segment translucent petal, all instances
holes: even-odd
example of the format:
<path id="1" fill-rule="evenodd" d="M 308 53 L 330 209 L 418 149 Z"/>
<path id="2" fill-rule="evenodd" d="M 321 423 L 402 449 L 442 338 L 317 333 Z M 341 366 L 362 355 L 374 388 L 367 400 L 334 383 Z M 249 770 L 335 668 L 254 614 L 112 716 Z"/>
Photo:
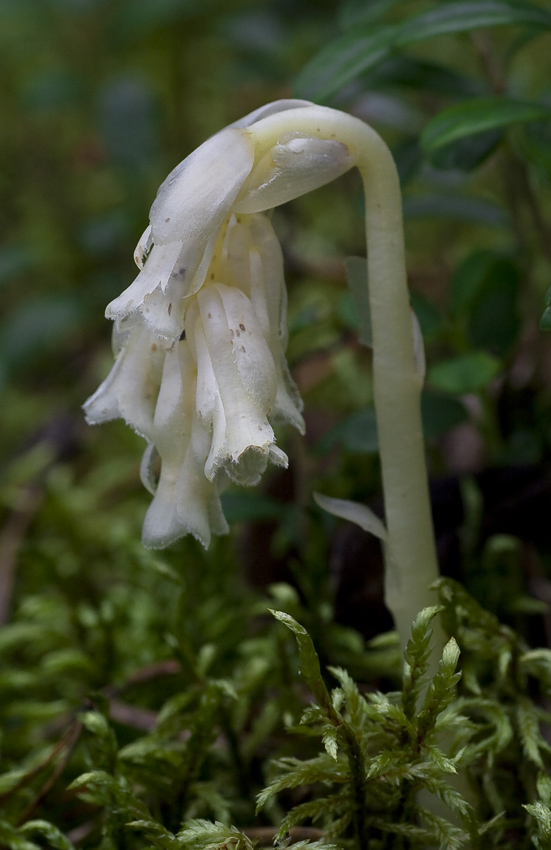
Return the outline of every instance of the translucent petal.
<path id="1" fill-rule="evenodd" d="M 250 376 L 249 392 L 245 391 L 233 352 L 233 345 L 224 308 L 218 286 L 211 286 L 199 291 L 200 318 L 194 330 L 198 370 L 198 412 L 212 417 L 212 443 L 205 467 L 205 475 L 212 480 L 222 468 L 232 480 L 251 485 L 257 483 L 267 464 L 269 451 L 274 442 L 274 434 L 267 418 L 267 410 L 262 409 L 253 399 L 254 394 L 257 400 L 267 391 L 253 388 L 256 380 Z M 202 369 L 208 370 L 208 380 L 203 380 Z M 257 364 L 257 368 L 262 368 L 262 364 Z M 201 386 L 205 386 L 201 396 Z"/>
<path id="2" fill-rule="evenodd" d="M 111 319 L 120 320 L 130 313 L 139 309 L 143 303 L 145 298 L 166 285 L 178 260 L 182 247 L 181 242 L 174 242 L 162 246 L 154 245 L 149 254 L 142 270 L 132 284 L 106 307 L 106 317 Z"/>
<path id="3" fill-rule="evenodd" d="M 151 225 L 148 226 L 140 238 L 136 247 L 134 254 L 134 260 L 139 269 L 143 269 L 148 254 L 153 244 L 151 233 Z"/>
<path id="4" fill-rule="evenodd" d="M 159 463 L 159 455 L 154 444 L 149 443 L 144 453 L 140 466 L 140 479 L 144 487 L 154 496 L 158 485 L 158 473 L 156 469 Z"/>
<path id="5" fill-rule="evenodd" d="M 312 136 L 302 136 L 297 133 L 283 139 L 269 151 L 257 163 L 242 188 L 233 207 L 236 213 L 252 213 L 270 209 L 309 192 L 337 178 L 355 165 L 355 161 L 345 144 L 329 139 L 322 139 Z"/>
<path id="6" fill-rule="evenodd" d="M 250 217 L 250 226 L 253 243 L 251 251 L 251 301 L 262 326 L 273 357 L 276 371 L 277 391 L 270 418 L 287 422 L 304 434 L 305 426 L 301 413 L 303 406 L 298 390 L 290 374 L 285 357 L 285 350 L 287 342 L 287 296 L 283 272 L 283 260 L 280 245 L 270 221 L 265 216 L 257 214 Z"/>
<path id="7" fill-rule="evenodd" d="M 164 361 L 161 384 L 157 399 L 153 421 L 153 428 L 152 433 L 156 447 L 162 458 L 171 457 L 178 451 L 184 451 L 189 441 L 191 430 L 191 410 L 185 411 L 185 404 L 182 375 L 182 359 L 178 350 L 179 346 L 187 348 L 185 343 L 175 344 L 167 352 Z"/>
<path id="8" fill-rule="evenodd" d="M 205 477 L 203 470 L 208 436 L 196 421 L 193 425 L 193 431 L 198 430 L 198 441 L 193 434 L 184 454 L 162 462 L 161 473 L 154 499 L 149 507 L 144 520 L 142 538 L 144 545 L 150 548 L 164 548 L 179 538 L 187 534 L 191 534 L 202 543 L 205 548 L 209 546 L 212 534 L 220 535 L 228 532 L 229 528 L 224 517 L 220 501 L 218 484 L 210 481 Z"/>
<path id="9" fill-rule="evenodd" d="M 331 514 L 354 523 L 365 531 L 370 533 L 382 540 L 384 542 L 387 538 L 387 531 L 382 521 L 371 509 L 364 505 L 348 500 L 339 499 L 318 493 L 314 493 L 314 499 L 319 506 Z"/>
<path id="10" fill-rule="evenodd" d="M 237 121 L 229 125 L 230 128 L 244 128 L 249 126 L 259 120 L 274 114 L 285 111 L 290 109 L 303 107 L 313 105 L 312 102 L 298 99 L 281 99 L 265 105 L 253 111 Z"/>
<path id="11" fill-rule="evenodd" d="M 172 171 L 160 187 L 150 213 L 154 244 L 165 244 L 178 240 L 184 244 L 194 242 L 202 246 L 203 252 L 209 236 L 220 229 L 240 189 L 251 170 L 254 160 L 254 146 L 250 135 L 237 129 L 226 128 L 209 139 L 192 153 Z"/>
<path id="12" fill-rule="evenodd" d="M 220 505 L 218 484 L 210 481 L 204 476 L 204 466 L 210 444 L 210 437 L 201 427 L 195 415 L 194 402 L 195 391 L 194 362 L 187 344 L 182 342 L 171 348 L 165 359 L 162 382 L 154 417 L 155 450 L 148 448 L 141 465 L 149 490 L 153 485 L 155 497 L 148 510 L 144 521 L 143 536 L 144 544 L 152 548 L 162 548 L 185 534 L 191 533 L 206 547 L 210 544 L 211 533 L 222 534 L 229 530 Z M 155 455 L 158 449 L 161 460 L 161 469 L 158 484 L 154 480 Z"/>
<path id="13" fill-rule="evenodd" d="M 262 333 L 261 327 L 250 300 L 239 289 L 221 284 L 217 284 L 202 291 L 198 297 L 204 329 L 208 335 L 209 315 L 214 304 L 209 299 L 211 289 L 216 291 L 222 303 L 226 321 L 226 332 L 229 336 L 230 347 L 243 390 L 253 401 L 257 407 L 268 414 L 273 406 L 277 389 L 277 379 L 274 361 L 269 347 Z"/>
<path id="14" fill-rule="evenodd" d="M 138 325 L 131 333 L 125 346 L 119 355 L 109 375 L 94 394 L 83 406 L 87 420 L 91 425 L 121 417 L 142 436 L 151 439 L 153 424 L 153 417 L 160 385 L 166 346 L 146 329 Z"/>

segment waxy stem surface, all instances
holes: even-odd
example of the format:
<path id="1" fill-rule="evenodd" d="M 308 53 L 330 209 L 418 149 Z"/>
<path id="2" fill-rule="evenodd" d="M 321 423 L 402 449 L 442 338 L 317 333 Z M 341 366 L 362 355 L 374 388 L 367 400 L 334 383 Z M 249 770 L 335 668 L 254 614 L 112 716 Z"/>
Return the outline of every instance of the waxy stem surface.
<path id="1" fill-rule="evenodd" d="M 252 129 L 257 157 L 268 151 L 283 134 L 295 132 L 299 135 L 310 135 L 323 139 L 335 139 L 347 146 L 362 177 L 365 195 L 367 259 L 373 345 L 374 398 L 378 429 L 387 533 L 386 551 L 385 602 L 392 613 L 403 647 L 409 638 L 413 619 L 421 609 L 436 602 L 435 594 L 428 589 L 439 575 L 435 546 L 426 468 L 420 404 L 422 381 L 415 362 L 411 312 L 406 274 L 401 196 L 398 174 L 390 151 L 378 134 L 360 119 L 326 107 L 309 107 L 289 110 L 261 119 Z"/>

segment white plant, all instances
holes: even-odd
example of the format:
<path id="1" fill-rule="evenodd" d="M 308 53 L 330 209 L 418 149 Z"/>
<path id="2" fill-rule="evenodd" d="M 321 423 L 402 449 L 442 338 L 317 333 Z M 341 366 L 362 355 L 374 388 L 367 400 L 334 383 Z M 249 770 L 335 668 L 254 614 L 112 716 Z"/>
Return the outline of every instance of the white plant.
<path id="1" fill-rule="evenodd" d="M 275 442 L 272 424 L 280 419 L 303 431 L 300 397 L 286 367 L 286 301 L 281 250 L 266 211 L 325 184 L 356 165 L 365 186 L 369 294 L 373 345 L 374 395 L 378 426 L 385 508 L 386 598 L 404 640 L 418 611 L 435 600 L 427 589 L 437 574 L 420 414 L 421 372 L 406 283 L 400 189 L 394 162 L 385 144 L 369 126 L 346 113 L 301 101 L 285 100 L 266 105 L 213 136 L 176 167 L 161 186 L 150 213 L 150 224 L 137 246 L 136 261 L 141 270 L 133 284 L 107 307 L 107 316 L 115 321 L 114 344 L 117 360 L 109 376 L 84 406 L 90 424 L 122 417 L 149 442 L 142 465 L 142 481 L 155 494 L 144 523 L 143 539 L 146 546 L 161 547 L 190 532 L 207 547 L 212 535 L 228 531 L 218 496 L 229 480 L 249 485 L 257 482 L 269 462 L 286 466 L 288 458 Z"/>

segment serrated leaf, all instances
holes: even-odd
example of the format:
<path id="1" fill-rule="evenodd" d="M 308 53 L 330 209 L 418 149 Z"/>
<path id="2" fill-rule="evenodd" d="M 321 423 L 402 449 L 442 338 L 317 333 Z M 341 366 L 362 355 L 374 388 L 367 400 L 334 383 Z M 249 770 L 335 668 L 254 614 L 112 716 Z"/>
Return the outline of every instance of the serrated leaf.
<path id="1" fill-rule="evenodd" d="M 527 698 L 521 698 L 518 703 L 516 712 L 519 732 L 523 750 L 525 756 L 537 766 L 543 769 L 543 763 L 540 750 L 547 748 L 540 732 L 537 715 L 534 704 Z"/>
<path id="2" fill-rule="evenodd" d="M 48 821 L 39 819 L 26 822 L 20 829 L 21 834 L 37 834 L 47 841 L 48 845 L 55 850 L 73 850 L 73 844 L 56 826 Z"/>
<path id="3" fill-rule="evenodd" d="M 104 771 L 92 771 L 77 777 L 69 786 L 69 790 L 76 790 L 82 798 L 94 803 L 123 813 L 131 819 L 142 818 L 151 819 L 148 809 L 129 789 L 123 779 L 116 779 Z"/>
<path id="4" fill-rule="evenodd" d="M 336 761 L 338 757 L 338 752 L 337 729 L 334 727 L 328 727 L 322 737 L 322 742 L 329 756 Z"/>
<path id="5" fill-rule="evenodd" d="M 133 830 L 143 832 L 152 843 L 156 846 L 167 850 L 171 850 L 180 846 L 173 834 L 166 830 L 164 826 L 158 822 L 146 819 L 142 819 L 128 822 L 125 827 Z"/>
<path id="6" fill-rule="evenodd" d="M 524 804 L 523 807 L 526 811 L 534 817 L 537 822 L 542 837 L 547 843 L 551 838 L 551 810 L 546 806 L 539 802 L 532 804 Z M 548 844 L 543 845 L 547 848 Z"/>
<path id="7" fill-rule="evenodd" d="M 318 657 L 311 639 L 306 629 L 291 616 L 285 612 L 269 609 L 273 616 L 281 622 L 295 634 L 298 643 L 301 672 L 319 705 L 331 716 L 336 715 L 332 703 L 331 698 L 323 681 Z"/>

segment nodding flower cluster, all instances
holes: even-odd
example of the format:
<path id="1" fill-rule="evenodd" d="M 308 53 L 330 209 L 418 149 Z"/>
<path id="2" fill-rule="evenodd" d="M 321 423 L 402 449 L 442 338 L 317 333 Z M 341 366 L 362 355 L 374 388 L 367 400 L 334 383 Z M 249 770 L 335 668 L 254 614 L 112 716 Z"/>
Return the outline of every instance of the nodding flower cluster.
<path id="1" fill-rule="evenodd" d="M 318 108 L 304 101 L 286 100 L 268 104 L 213 136 L 176 167 L 161 186 L 150 212 L 150 224 L 137 245 L 135 258 L 140 271 L 134 282 L 107 307 L 106 316 L 114 320 L 113 344 L 116 361 L 108 377 L 84 406 L 87 420 L 91 425 L 121 417 L 149 442 L 141 466 L 142 482 L 155 495 L 144 520 L 143 541 L 147 547 L 161 548 L 190 532 L 207 548 L 213 535 L 228 531 L 219 495 L 230 480 L 242 485 L 256 485 L 269 462 L 286 467 L 287 455 L 276 444 L 272 424 L 282 420 L 303 432 L 302 403 L 286 364 L 286 294 L 280 245 L 265 211 L 331 181 L 356 164 L 345 143 L 300 131 L 300 120 L 274 139 L 264 129 L 271 116 L 287 111 L 290 118 Z"/>

